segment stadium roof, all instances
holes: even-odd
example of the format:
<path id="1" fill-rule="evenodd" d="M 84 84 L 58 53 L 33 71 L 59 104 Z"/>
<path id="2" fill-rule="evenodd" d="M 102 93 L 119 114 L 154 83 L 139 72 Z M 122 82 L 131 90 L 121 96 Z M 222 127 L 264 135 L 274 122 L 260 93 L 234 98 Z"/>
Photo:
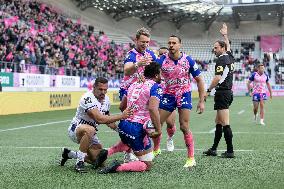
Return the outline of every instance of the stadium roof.
<path id="1" fill-rule="evenodd" d="M 137 17 L 146 22 L 149 27 L 150 27 L 159 22 L 165 20 L 175 23 L 176 27 L 179 28 L 184 24 L 188 22 L 193 22 L 204 23 L 204 29 L 208 30 L 211 24 L 216 20 L 221 21 L 234 22 L 236 27 L 238 27 L 241 21 L 273 20 L 278 19 L 278 25 L 281 26 L 282 22 L 284 7 L 284 0 L 77 0 L 77 6 L 83 10 L 89 7 L 94 7 L 113 17 L 117 21 L 130 17 Z"/>

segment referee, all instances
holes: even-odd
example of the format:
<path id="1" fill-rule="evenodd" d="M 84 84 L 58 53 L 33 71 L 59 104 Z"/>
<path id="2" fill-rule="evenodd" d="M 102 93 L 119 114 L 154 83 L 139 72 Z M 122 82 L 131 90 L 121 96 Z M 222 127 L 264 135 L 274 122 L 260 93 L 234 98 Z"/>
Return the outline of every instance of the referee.
<path id="1" fill-rule="evenodd" d="M 217 156 L 217 149 L 219 142 L 222 137 L 222 132 L 224 132 L 224 136 L 227 146 L 227 151 L 221 154 L 221 157 L 226 158 L 234 158 L 234 154 L 232 140 L 233 136 L 231 128 L 229 122 L 229 107 L 233 100 L 232 84 L 233 82 L 234 58 L 231 53 L 229 40 L 227 34 L 227 27 L 225 23 L 220 31 L 224 38 L 224 41 L 216 41 L 214 45 L 214 52 L 217 58 L 215 69 L 215 75 L 207 91 L 207 96 L 214 87 L 216 91 L 214 99 L 215 104 L 214 105 L 214 110 L 217 110 L 216 119 L 215 117 L 216 128 L 214 140 L 212 147 L 202 153 L 208 156 Z"/>

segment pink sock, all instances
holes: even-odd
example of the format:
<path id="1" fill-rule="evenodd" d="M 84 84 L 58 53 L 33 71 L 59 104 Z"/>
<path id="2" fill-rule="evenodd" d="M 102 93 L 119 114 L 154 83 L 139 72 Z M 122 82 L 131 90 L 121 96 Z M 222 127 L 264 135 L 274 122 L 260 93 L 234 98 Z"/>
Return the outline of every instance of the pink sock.
<path id="1" fill-rule="evenodd" d="M 184 139 L 187 149 L 188 153 L 188 157 L 194 157 L 194 143 L 193 136 L 191 132 L 190 132 L 186 134 L 184 134 Z"/>
<path id="2" fill-rule="evenodd" d="M 167 130 L 168 136 L 170 139 L 174 134 L 176 130 L 176 126 L 174 123 L 173 127 L 169 128 L 167 126 Z"/>
<path id="3" fill-rule="evenodd" d="M 160 137 L 152 138 L 154 144 L 154 148 L 152 149 L 155 151 L 159 149 L 160 149 L 160 144 L 162 135 L 158 136 Z"/>
<path id="4" fill-rule="evenodd" d="M 108 150 L 108 156 L 110 156 L 115 153 L 119 152 L 128 151 L 130 148 L 125 144 L 121 141 L 119 142 L 110 148 Z"/>
<path id="5" fill-rule="evenodd" d="M 117 169 L 116 171 L 121 172 L 142 172 L 146 171 L 147 167 L 147 166 L 144 162 L 140 161 L 131 161 L 133 162 L 125 163 L 121 164 Z"/>

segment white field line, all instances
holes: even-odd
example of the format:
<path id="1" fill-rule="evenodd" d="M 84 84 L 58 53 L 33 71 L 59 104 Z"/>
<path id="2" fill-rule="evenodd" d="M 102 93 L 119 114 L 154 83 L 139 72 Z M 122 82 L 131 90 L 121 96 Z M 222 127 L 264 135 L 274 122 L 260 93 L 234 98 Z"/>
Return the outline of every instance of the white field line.
<path id="1" fill-rule="evenodd" d="M 54 124 L 70 122 L 72 120 L 63 120 L 61 121 L 51 122 L 39 124 L 31 125 L 29 125 L 21 127 L 12 128 L 8 129 L 0 130 L 0 133 L 3 132 L 18 130 L 31 128 L 36 127 L 40 127 L 48 125 L 54 125 Z M 235 134 L 254 134 L 275 135 L 284 135 L 284 133 L 278 132 L 280 133 L 274 132 L 238 132 L 236 131 L 232 133 Z M 193 132 L 193 134 L 211 134 L 215 132 L 215 128 L 207 132 Z M 116 132 L 112 130 L 109 130 L 105 131 L 99 131 L 100 134 L 100 132 L 107 133 L 114 133 Z"/>
<path id="2" fill-rule="evenodd" d="M 216 128 L 214 128 L 210 130 L 209 133 L 214 133 L 216 130 Z"/>
<path id="3" fill-rule="evenodd" d="M 238 112 L 238 115 L 242 114 L 246 111 L 244 110 L 242 110 Z"/>
<path id="4" fill-rule="evenodd" d="M 50 147 L 36 146 L 32 146 L 30 147 L 15 147 L 13 148 L 24 149 L 60 149 L 64 147 Z M 235 150 L 233 151 L 240 152 L 251 152 L 255 150 L 251 150 L 237 149 L 239 150 Z M 188 149 L 184 148 L 176 148 L 173 150 L 178 151 L 185 151 Z M 195 149 L 195 151 L 203 151 L 207 149 L 205 149 Z M 165 149 L 160 149 L 163 151 L 168 151 Z M 221 151 L 227 151 L 225 150 L 218 150 Z M 6 148 L 4 147 L 0 147 L 1 148 Z"/>
<path id="5" fill-rule="evenodd" d="M 0 130 L 0 132 L 12 131 L 17 130 L 31 128 L 35 127 L 39 127 L 43 126 L 56 124 L 61 123 L 69 122 L 72 120 L 65 120 L 61 121 L 52 122 L 37 124 L 33 125 L 29 125 L 20 127 L 18 127 L 7 129 Z"/>
<path id="6" fill-rule="evenodd" d="M 60 121 L 50 122 L 44 123 L 32 125 L 23 126 L 21 127 L 17 127 L 9 129 L 6 129 L 0 130 L 0 132 L 3 132 L 17 130 L 31 128 L 35 127 L 39 127 L 43 126 L 56 124 L 60 123 L 71 122 L 71 120 L 62 120 L 64 121 Z M 114 113 L 116 114 L 112 114 L 112 115 L 116 115 L 119 113 Z"/>

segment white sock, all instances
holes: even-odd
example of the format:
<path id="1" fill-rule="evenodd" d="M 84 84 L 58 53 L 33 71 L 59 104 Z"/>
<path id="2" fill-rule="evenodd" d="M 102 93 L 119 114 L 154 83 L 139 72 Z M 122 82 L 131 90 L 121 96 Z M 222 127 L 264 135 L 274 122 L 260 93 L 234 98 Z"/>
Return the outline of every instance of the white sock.
<path id="1" fill-rule="evenodd" d="M 77 162 L 82 161 L 84 162 L 84 159 L 86 155 L 83 151 L 82 153 L 79 149 L 79 151 L 77 151 Z"/>
<path id="2" fill-rule="evenodd" d="M 73 151 L 71 151 L 68 153 L 68 157 L 74 159 L 78 158 L 77 157 L 77 152 Z"/>

